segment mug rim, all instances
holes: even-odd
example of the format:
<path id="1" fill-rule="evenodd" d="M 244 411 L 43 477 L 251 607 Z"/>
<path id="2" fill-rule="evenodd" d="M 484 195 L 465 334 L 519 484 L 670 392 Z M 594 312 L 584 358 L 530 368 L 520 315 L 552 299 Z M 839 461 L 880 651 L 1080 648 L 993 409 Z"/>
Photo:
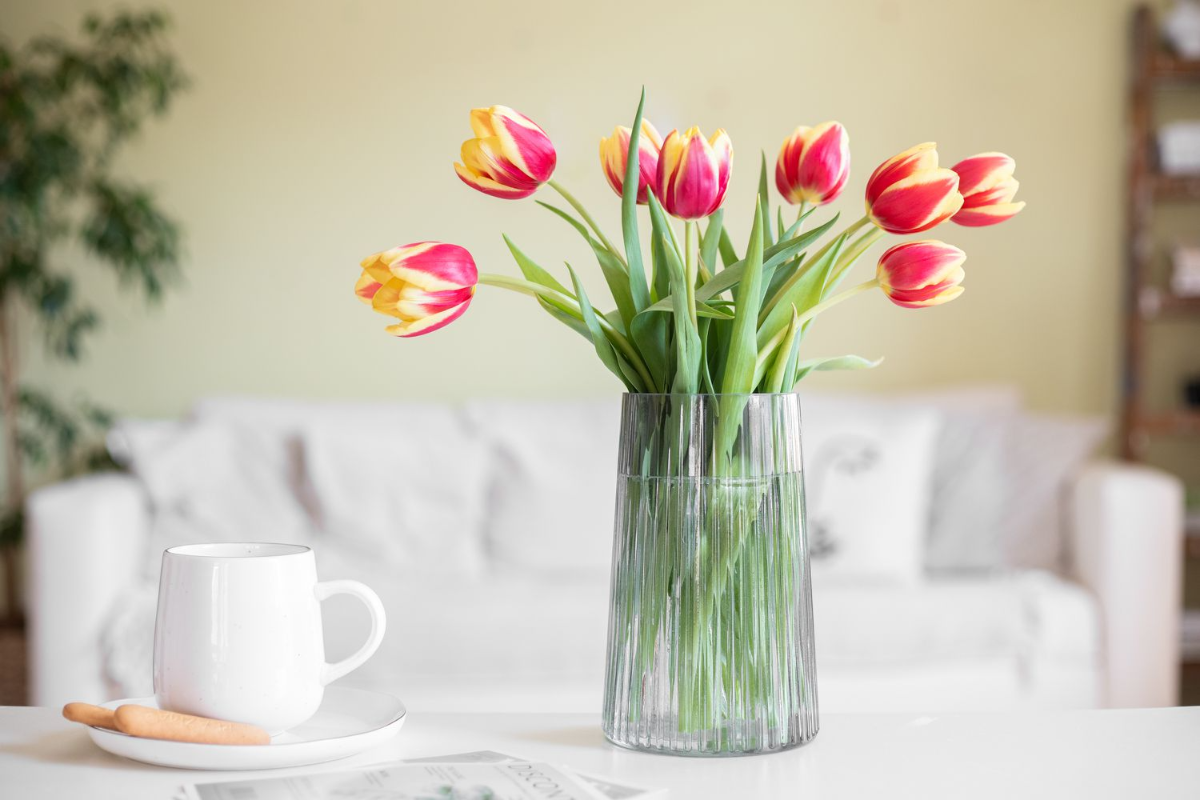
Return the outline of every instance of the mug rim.
<path id="1" fill-rule="evenodd" d="M 168 548 L 164 551 L 165 555 L 186 558 L 200 558 L 216 560 L 238 560 L 283 558 L 311 553 L 313 548 L 303 545 L 273 542 L 209 542 L 178 545 Z M 278 552 L 203 552 L 211 550 L 234 550 L 242 548 L 273 549 Z"/>

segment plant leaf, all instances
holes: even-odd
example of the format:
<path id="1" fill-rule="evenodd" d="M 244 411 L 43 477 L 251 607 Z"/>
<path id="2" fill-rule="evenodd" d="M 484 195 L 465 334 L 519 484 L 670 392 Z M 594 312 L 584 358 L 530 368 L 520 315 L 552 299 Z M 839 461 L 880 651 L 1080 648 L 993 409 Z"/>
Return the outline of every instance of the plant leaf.
<path id="1" fill-rule="evenodd" d="M 757 204 L 742 278 L 737 288 L 735 317 L 721 385 L 721 393 L 727 396 L 721 399 L 716 433 L 718 458 L 725 460 L 730 459 L 741 423 L 742 413 L 749 393 L 753 392 L 758 350 L 756 331 L 760 302 L 763 268 L 763 223 L 761 205 Z"/>
<path id="2" fill-rule="evenodd" d="M 567 268 L 570 274 L 584 321 L 597 354 L 606 367 L 621 380 L 631 392 L 644 391 L 644 387 L 640 387 L 640 381 L 631 381 L 619 362 L 619 356 L 604 332 L 576 272 L 567 263 Z"/>
<path id="3" fill-rule="evenodd" d="M 721 237 L 724 230 L 723 222 L 724 210 L 722 207 L 708 217 L 708 222 L 701 240 L 700 249 L 700 258 L 704 265 L 715 274 L 717 260 Z"/>
<path id="4" fill-rule="evenodd" d="M 629 278 L 625 265 L 605 247 L 591 235 L 586 226 L 562 209 L 539 200 L 538 204 L 554 213 L 575 228 L 590 246 L 597 260 L 619 313 L 617 328 L 623 332 L 627 331 L 636 312 L 630 290 Z"/>
<path id="5" fill-rule="evenodd" d="M 754 387 L 753 379 L 758 350 L 756 331 L 760 302 L 763 271 L 763 245 L 764 237 L 761 205 L 757 205 L 745 263 L 744 274 L 736 292 L 736 310 L 726 368 L 721 389 L 722 394 L 741 394 L 753 392 Z"/>
<path id="6" fill-rule="evenodd" d="M 765 248 L 774 244 L 774 240 L 771 226 L 772 222 L 770 210 L 770 200 L 767 167 L 767 162 L 765 150 L 761 154 L 761 164 L 759 180 L 759 194 L 758 207 L 762 218 L 763 240 Z M 783 229 L 781 225 L 778 232 L 782 235 Z"/>
<path id="7" fill-rule="evenodd" d="M 546 270 L 538 265 L 525 255 L 505 234 L 504 240 L 517 263 L 524 277 L 531 282 L 553 289 L 567 296 L 573 296 L 572 292 L 564 286 Z M 539 305 L 553 317 L 586 338 L 591 339 L 589 331 L 574 309 L 542 296 L 536 296 Z"/>
<path id="8" fill-rule="evenodd" d="M 778 243 L 764 251 L 764 266 L 770 264 L 772 268 L 794 255 L 799 251 L 818 239 L 836 222 L 836 216 L 828 222 L 797 237 Z M 745 264 L 744 259 L 728 266 L 703 285 L 697 289 L 696 296 L 698 301 L 708 301 L 725 291 L 737 285 L 741 279 Z M 662 298 L 651 307 L 657 310 L 668 310 L 673 302 L 669 296 Z"/>
<path id="9" fill-rule="evenodd" d="M 847 237 L 843 232 L 819 258 L 810 265 L 776 302 L 759 328 L 758 339 L 760 346 L 769 340 L 788 324 L 793 305 L 802 315 L 820 301 L 828 272 L 836 262 Z M 802 332 L 806 330 L 810 321 L 802 325 Z"/>
<path id="10" fill-rule="evenodd" d="M 650 305 L 650 297 L 643 262 L 637 219 L 637 199 L 640 177 L 640 158 L 628 158 L 622 193 L 622 230 L 629 274 L 630 293 L 635 311 L 639 312 Z M 646 97 L 644 86 L 630 134 L 630 139 L 627 152 L 631 154 L 637 154 Z"/>
<path id="11" fill-rule="evenodd" d="M 794 370 L 789 369 L 789 364 L 792 360 L 797 336 L 799 331 L 798 313 L 793 306 L 791 322 L 785 335 L 776 352 L 772 365 L 767 377 L 767 381 L 764 391 L 771 393 L 777 393 L 782 391 L 788 374 Z"/>
<path id="12" fill-rule="evenodd" d="M 702 346 L 697 329 L 691 319 L 687 301 L 687 294 L 683 289 L 686 279 L 685 270 L 674 247 L 669 245 L 666 240 L 669 230 L 665 214 L 655 197 L 650 196 L 649 202 L 653 231 L 670 276 L 671 293 L 670 300 L 672 304 L 676 351 L 676 367 L 671 389 L 672 393 L 695 394 L 698 390 L 700 361 L 702 354 Z"/>
<path id="13" fill-rule="evenodd" d="M 739 258 L 733 245 L 727 230 L 722 227 L 719 243 L 719 250 L 723 266 L 727 267 L 738 262 Z"/>
<path id="14" fill-rule="evenodd" d="M 872 360 L 856 355 L 845 355 L 847 356 L 829 357 L 801 361 L 796 366 L 796 382 L 798 382 L 811 372 L 817 371 L 859 370 L 875 368 L 882 362 L 883 358 Z"/>

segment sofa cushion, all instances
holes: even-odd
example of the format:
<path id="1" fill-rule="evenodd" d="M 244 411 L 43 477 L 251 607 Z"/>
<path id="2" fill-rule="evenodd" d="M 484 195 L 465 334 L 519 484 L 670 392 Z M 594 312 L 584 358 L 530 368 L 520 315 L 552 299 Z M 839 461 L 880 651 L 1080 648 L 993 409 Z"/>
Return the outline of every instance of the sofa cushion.
<path id="1" fill-rule="evenodd" d="M 531 569 L 559 576 L 563 571 L 607 575 L 610 566 L 613 532 L 620 419 L 620 396 L 607 399 L 579 401 L 476 401 L 467 406 L 468 417 L 479 436 L 491 444 L 491 463 L 485 533 L 489 549 L 499 568 Z"/>
<path id="2" fill-rule="evenodd" d="M 1009 475 L 1008 437 L 1010 428 L 1021 409 L 1021 394 L 1011 386 L 976 386 L 901 395 L 895 400 L 903 404 L 937 409 L 941 416 L 931 483 L 930 512 L 923 565 L 931 575 L 1000 570 L 1004 567 L 1005 513 L 1007 499 L 1003 490 Z"/>
<path id="3" fill-rule="evenodd" d="M 108 443 L 114 458 L 129 469 L 145 487 L 154 514 L 152 555 L 156 560 L 164 548 L 191 541 L 270 541 L 303 542 L 312 534 L 308 516 L 299 498 L 299 440 L 233 420 L 206 419 L 177 422 L 121 420 L 109 434 Z"/>
<path id="4" fill-rule="evenodd" d="M 819 663 L 832 667 L 879 667 L 998 658 L 1025 660 L 1036 657 L 1094 664 L 1099 652 L 1099 617 L 1095 601 L 1082 587 L 1046 572 L 1022 571 L 1005 574 L 931 579 L 917 585 L 850 585 L 817 577 L 814 587 L 814 611 Z"/>
<path id="5" fill-rule="evenodd" d="M 803 399 L 803 442 L 808 540 L 814 574 L 853 580 L 914 582 L 922 578 L 924 542 L 928 524 L 931 480 L 939 421 L 936 411 L 865 400 L 806 393 Z"/>
<path id="6" fill-rule="evenodd" d="M 486 455 L 484 443 L 468 429 L 461 411 L 451 405 L 420 403 L 344 403 L 248 398 L 212 398 L 196 404 L 195 415 L 202 420 L 236 421 L 299 443 L 301 492 L 314 524 L 327 543 L 359 551 L 401 572 L 473 573 L 483 569 L 482 525 L 484 510 Z"/>
<path id="7" fill-rule="evenodd" d="M 1080 470 L 1105 437 L 1108 427 L 1103 418 L 1029 413 L 1017 416 L 1008 432 L 1008 473 L 1005 485 L 1003 561 L 1011 567 L 1050 570 L 1064 573 L 1070 566 L 1066 542 L 1067 520 L 1065 508 L 1069 479 Z"/>

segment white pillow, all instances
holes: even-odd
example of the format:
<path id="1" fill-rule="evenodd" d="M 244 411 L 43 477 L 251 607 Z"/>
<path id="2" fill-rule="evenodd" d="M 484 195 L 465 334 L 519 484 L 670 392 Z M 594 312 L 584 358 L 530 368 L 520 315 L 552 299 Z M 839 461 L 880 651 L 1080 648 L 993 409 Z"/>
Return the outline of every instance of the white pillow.
<path id="1" fill-rule="evenodd" d="M 896 399 L 900 404 L 933 408 L 940 412 L 942 421 L 936 445 L 931 490 L 930 514 L 924 563 L 927 571 L 934 574 L 954 574 L 999 570 L 1004 567 L 1005 518 L 1007 513 L 1006 483 L 1009 475 L 1009 440 L 1011 428 L 1021 408 L 1021 395 L 1014 386 L 971 386 L 902 395 Z"/>
<path id="2" fill-rule="evenodd" d="M 299 541 L 310 532 L 307 516 L 297 496 L 298 454 L 296 439 L 228 421 L 211 420 L 184 422 L 122 420 L 109 435 L 109 447 L 115 458 L 139 478 L 145 487 L 155 514 L 155 527 L 173 530 L 171 539 L 152 543 L 165 547 L 183 543 L 180 538 L 195 541 Z M 158 524 L 170 519 L 168 527 Z"/>
<path id="3" fill-rule="evenodd" d="M 1042 414 L 1023 414 L 1015 417 L 1008 433 L 1008 473 L 1006 477 L 1003 552 L 1005 563 L 1013 567 L 1042 569 L 1062 573 L 1067 567 L 1065 496 L 1070 478 L 1094 452 L 1106 435 L 1108 427 L 1104 418 Z"/>
<path id="4" fill-rule="evenodd" d="M 486 532 L 490 551 L 500 564 L 557 573 L 567 570 L 604 574 L 610 569 L 617 479 L 617 457 L 620 428 L 620 398 L 593 401 L 480 401 L 468 405 L 468 414 L 479 435 L 489 441 L 492 451 Z"/>
<path id="5" fill-rule="evenodd" d="M 933 409 L 912 408 L 849 397 L 804 393 L 802 403 L 802 442 L 804 457 L 808 541 L 813 572 L 823 580 L 837 579 L 885 581 L 913 583 L 922 579 L 924 546 L 928 523 L 935 447 L 941 418 Z"/>
<path id="6" fill-rule="evenodd" d="M 305 475 L 318 527 L 341 544 L 369 554 L 383 562 L 410 571 L 441 573 L 477 573 L 483 566 L 482 534 L 486 453 L 484 444 L 468 433 L 461 412 L 446 406 L 398 404 L 381 408 L 356 420 L 324 420 L 301 429 Z"/>

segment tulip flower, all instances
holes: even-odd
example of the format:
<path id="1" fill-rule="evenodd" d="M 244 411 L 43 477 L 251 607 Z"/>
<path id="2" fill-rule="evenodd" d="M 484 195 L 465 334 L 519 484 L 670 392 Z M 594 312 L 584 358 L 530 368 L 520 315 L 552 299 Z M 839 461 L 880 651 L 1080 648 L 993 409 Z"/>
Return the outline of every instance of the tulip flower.
<path id="1" fill-rule="evenodd" d="M 978 227 L 996 224 L 1011 218 L 1025 206 L 1024 202 L 1012 202 L 1020 183 L 1013 177 L 1015 161 L 1004 153 L 982 153 L 961 161 L 952 168 L 959 176 L 959 190 L 964 199 L 961 210 L 951 218 L 953 222 L 969 227 Z"/>
<path id="2" fill-rule="evenodd" d="M 848 136 L 843 126 L 836 122 L 826 122 L 814 127 L 799 126 L 782 145 L 777 161 L 775 174 L 776 186 L 786 201 L 792 204 L 806 203 L 820 205 L 834 200 L 844 189 L 849 175 L 850 155 Z"/>
<path id="3" fill-rule="evenodd" d="M 938 156 L 935 143 L 924 143 L 892 157 L 879 166 L 869 178 L 866 190 L 866 206 L 870 221 L 883 230 L 895 234 L 910 234 L 927 230 L 953 216 L 963 206 L 963 198 L 959 191 L 959 175 L 952 170 L 938 167 Z"/>
<path id="4" fill-rule="evenodd" d="M 682 134 L 674 129 L 666 138 L 660 151 L 655 193 L 665 210 L 673 216 L 686 220 L 695 220 L 712 214 L 722 205 L 731 172 L 733 151 L 731 141 L 723 129 L 717 131 L 709 141 L 705 139 L 697 126 Z"/>
<path id="5" fill-rule="evenodd" d="M 488 195 L 511 199 L 517 199 L 529 196 L 551 177 L 556 165 L 556 154 L 553 144 L 541 128 L 525 116 L 505 106 L 472 109 L 470 120 L 475 137 L 464 142 L 461 148 L 462 163 L 455 163 L 455 171 L 463 182 Z"/>
<path id="6" fill-rule="evenodd" d="M 617 126 L 611 137 L 602 138 L 600 144 L 600 157 L 602 168 L 609 183 L 618 196 L 623 195 L 623 186 L 628 158 L 628 152 L 631 132 L 629 127 Z M 639 178 L 637 204 L 644 204 L 648 202 L 649 192 L 654 191 L 656 184 L 659 155 L 663 142 L 659 133 L 649 121 L 643 120 L 639 137 Z"/>
<path id="7" fill-rule="evenodd" d="M 885 251 L 878 262 L 876 281 L 892 302 L 907 308 L 918 308 L 946 303 L 960 295 L 965 290 L 960 285 L 964 276 L 962 265 L 966 257 L 962 250 L 937 240 L 906 241 Z"/>
<path id="8" fill-rule="evenodd" d="M 387 332 L 399 337 L 407 338 L 429 333 L 452 322 L 465 312 L 475 293 L 478 275 L 474 260 L 467 250 L 457 245 L 437 242 L 418 242 L 375 254 L 361 261 L 363 272 L 354 289 L 358 297 L 378 312 L 399 319 L 398 323 L 388 326 Z"/>

